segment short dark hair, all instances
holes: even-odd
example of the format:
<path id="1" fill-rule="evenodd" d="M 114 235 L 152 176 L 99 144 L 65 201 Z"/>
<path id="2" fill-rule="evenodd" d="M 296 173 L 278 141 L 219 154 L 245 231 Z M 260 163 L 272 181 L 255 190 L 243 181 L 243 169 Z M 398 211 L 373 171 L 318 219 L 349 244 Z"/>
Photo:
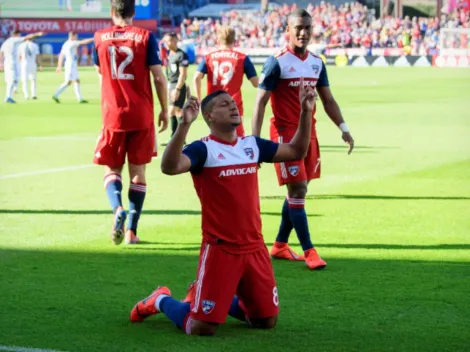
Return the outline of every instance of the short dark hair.
<path id="1" fill-rule="evenodd" d="M 111 7 L 120 18 L 130 18 L 134 16 L 135 12 L 135 0 L 111 0 Z"/>
<path id="2" fill-rule="evenodd" d="M 298 17 L 305 18 L 303 17 L 312 18 L 310 14 L 306 10 L 301 8 L 298 8 L 291 12 L 289 16 L 289 20 L 295 18 L 300 18 Z"/>
<path id="3" fill-rule="evenodd" d="M 214 98 L 218 97 L 220 95 L 225 94 L 229 94 L 224 90 L 217 90 L 213 92 L 205 97 L 201 102 L 201 109 L 203 116 L 206 112 L 210 112 L 212 105 L 210 104 Z"/>
<path id="4" fill-rule="evenodd" d="M 20 34 L 21 32 L 18 30 L 16 29 L 12 31 L 11 34 L 11 35 L 15 36 Z"/>
<path id="5" fill-rule="evenodd" d="M 168 37 L 173 38 L 178 38 L 178 36 L 176 32 L 170 32 L 166 34 Z"/>

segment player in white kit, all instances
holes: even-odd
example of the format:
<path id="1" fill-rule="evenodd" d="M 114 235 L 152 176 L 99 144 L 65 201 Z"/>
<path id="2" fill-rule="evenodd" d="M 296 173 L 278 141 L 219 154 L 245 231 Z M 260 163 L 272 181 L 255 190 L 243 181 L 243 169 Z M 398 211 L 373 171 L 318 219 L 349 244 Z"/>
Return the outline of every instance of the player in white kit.
<path id="1" fill-rule="evenodd" d="M 31 95 L 33 100 L 37 99 L 36 92 L 36 77 L 38 65 L 41 70 L 43 69 L 40 65 L 40 53 L 38 44 L 35 43 L 30 40 L 28 40 L 19 45 L 19 56 L 21 73 L 21 77 L 24 96 L 27 101 L 29 99 L 28 84 L 28 79 L 31 83 Z"/>
<path id="2" fill-rule="evenodd" d="M 25 40 L 29 40 L 43 35 L 43 32 L 41 32 L 30 34 L 24 37 L 21 37 L 21 33 L 17 30 L 12 32 L 11 37 L 6 40 L 2 45 L 0 49 L 1 58 L 3 57 L 4 61 L 4 65 L 6 88 L 6 92 L 5 103 L 16 103 L 12 97 L 15 86 L 17 86 L 19 76 L 18 51 L 20 44 L 24 42 Z"/>
<path id="3" fill-rule="evenodd" d="M 74 89 L 78 102 L 82 103 L 86 103 L 88 102 L 81 97 L 78 67 L 78 48 L 82 45 L 86 45 L 92 43 L 94 39 L 92 38 L 82 40 L 78 40 L 78 37 L 77 33 L 73 31 L 69 33 L 69 38 L 62 47 L 58 62 L 57 72 L 61 72 L 65 58 L 65 79 L 56 92 L 52 99 L 58 103 L 60 102 L 58 98 L 61 93 L 70 85 L 74 82 Z"/>

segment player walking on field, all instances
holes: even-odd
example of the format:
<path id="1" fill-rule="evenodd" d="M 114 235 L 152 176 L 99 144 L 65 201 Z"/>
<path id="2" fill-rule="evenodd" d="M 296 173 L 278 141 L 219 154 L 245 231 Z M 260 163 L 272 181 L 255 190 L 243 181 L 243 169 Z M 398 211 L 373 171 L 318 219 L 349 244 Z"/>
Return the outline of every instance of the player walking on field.
<path id="1" fill-rule="evenodd" d="M 210 129 L 210 135 L 183 148 L 190 126 L 199 114 L 199 101 L 194 97 L 188 97 L 189 101 L 183 110 L 182 118 L 175 134 L 164 153 L 161 166 L 164 173 L 174 175 L 190 172 L 202 207 L 202 229 L 203 237 L 196 284 L 192 286 L 183 302 L 173 299 L 168 287 L 159 287 L 148 297 L 135 305 L 130 316 L 131 322 L 143 321 L 146 317 L 162 312 L 181 329 L 191 335 L 215 335 L 218 325 L 225 322 L 227 314 L 249 323 L 252 327 L 266 329 L 275 327 L 279 310 L 279 298 L 270 258 L 262 236 L 258 182 L 258 164 L 262 162 L 284 162 L 305 157 L 310 141 L 312 111 L 315 105 L 315 93 L 311 87 L 302 87 L 297 97 L 301 108 L 297 131 L 289 143 L 280 144 L 253 136 L 237 137 L 236 129 L 242 121 L 236 103 L 227 92 L 219 90 L 207 96 L 201 103 L 202 114 Z"/>
<path id="2" fill-rule="evenodd" d="M 33 100 L 37 99 L 36 88 L 37 90 L 36 76 L 38 67 L 42 70 L 40 62 L 40 52 L 38 44 L 37 44 L 30 40 L 27 40 L 22 43 L 19 48 L 20 65 L 21 69 L 21 74 L 22 86 L 25 99 L 28 100 L 29 98 L 28 85 L 28 81 L 32 82 L 31 83 L 31 95 Z"/>
<path id="3" fill-rule="evenodd" d="M 196 91 L 197 98 L 201 100 L 201 85 L 202 79 L 207 73 L 207 95 L 219 90 L 225 90 L 230 94 L 237 104 L 239 112 L 243 119 L 244 114 L 242 92 L 243 76 L 245 75 L 254 87 L 258 88 L 258 79 L 255 67 L 248 56 L 240 52 L 233 50 L 235 39 L 235 32 L 233 28 L 223 26 L 218 29 L 217 35 L 220 48 L 204 56 L 198 67 L 193 79 L 194 87 Z M 243 120 L 242 123 L 237 127 L 237 136 L 244 136 Z"/>
<path id="4" fill-rule="evenodd" d="M 12 98 L 14 90 L 18 83 L 19 75 L 19 69 L 18 60 L 19 56 L 18 51 L 21 44 L 25 41 L 33 39 L 41 36 L 45 34 L 41 32 L 30 34 L 24 37 L 21 37 L 21 33 L 17 30 L 12 32 L 11 37 L 4 42 L 0 48 L 0 60 L 4 59 L 4 77 L 6 84 L 6 94 L 4 102 L 13 104 L 16 103 Z"/>
<path id="5" fill-rule="evenodd" d="M 152 74 L 155 87 L 162 110 L 157 118 L 161 133 L 168 127 L 167 91 L 166 82 L 161 66 L 156 38 L 147 30 L 132 26 L 132 21 L 135 14 L 135 0 L 111 0 L 111 13 L 114 26 L 95 32 L 94 62 L 102 78 L 102 87 L 101 91 L 103 127 L 95 151 L 94 163 L 105 166 L 105 174 L 104 183 L 107 195 L 115 216 L 112 232 L 112 241 L 116 244 L 122 243 L 127 215 L 123 208 L 121 196 L 122 186 L 121 174 L 127 154 L 130 182 L 128 195 L 129 201 L 129 216 L 127 230 L 125 234 L 126 244 L 138 243 L 137 228 L 146 193 L 146 179 L 145 172 L 146 166 L 156 154 L 156 135 L 154 123 L 154 107 L 150 73 Z"/>
<path id="6" fill-rule="evenodd" d="M 79 56 L 78 52 L 78 48 L 83 45 L 87 45 L 93 42 L 93 38 L 78 40 L 78 34 L 72 30 L 69 34 L 69 38 L 62 47 L 59 57 L 56 71 L 60 74 L 63 65 L 65 67 L 64 76 L 64 81 L 60 86 L 52 98 L 55 102 L 60 103 L 59 98 L 60 94 L 69 86 L 74 82 L 74 89 L 77 100 L 80 103 L 88 103 L 88 101 L 84 100 L 81 95 L 78 65 Z M 65 64 L 63 63 L 65 58 Z"/>
<path id="7" fill-rule="evenodd" d="M 253 116 L 253 135 L 260 135 L 267 102 L 270 98 L 274 116 L 271 120 L 270 133 L 271 140 L 286 143 L 292 139 L 299 123 L 299 115 L 300 107 L 297 97 L 300 84 L 300 77 L 304 77 L 304 84 L 316 90 L 322 101 L 325 111 L 330 118 L 342 131 L 342 139 L 349 144 L 349 153 L 353 151 L 354 141 L 342 116 L 340 109 L 331 92 L 329 85 L 326 68 L 321 59 L 307 50 L 312 34 L 312 19 L 308 12 L 302 9 L 297 9 L 289 15 L 288 26 L 289 41 L 287 47 L 275 56 L 269 57 L 263 66 L 258 93 Z M 310 180 L 320 177 L 320 152 L 315 127 L 315 108 L 312 113 L 312 129 L 310 145 L 306 157 L 299 161 L 276 163 L 275 168 L 280 185 L 287 185 L 287 197 L 283 203 L 281 223 L 276 240 L 270 254 L 276 258 L 292 260 L 305 260 L 307 266 L 311 269 L 321 269 L 327 266 L 325 261 L 321 259 L 311 241 L 307 218 L 304 207 L 308 184 Z M 288 238 L 294 228 L 306 257 L 295 254 L 288 245 Z"/>

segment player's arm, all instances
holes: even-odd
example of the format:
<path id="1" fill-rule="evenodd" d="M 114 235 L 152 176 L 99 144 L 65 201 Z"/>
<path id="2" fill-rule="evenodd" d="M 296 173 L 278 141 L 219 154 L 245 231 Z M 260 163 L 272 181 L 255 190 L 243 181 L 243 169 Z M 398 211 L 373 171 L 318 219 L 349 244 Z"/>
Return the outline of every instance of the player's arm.
<path id="1" fill-rule="evenodd" d="M 262 70 L 258 91 L 255 103 L 253 116 L 252 123 L 252 133 L 255 137 L 260 135 L 264 117 L 266 105 L 268 102 L 271 95 L 271 91 L 275 89 L 280 76 L 280 67 L 278 62 L 276 58 L 270 56 L 265 63 Z"/>
<path id="2" fill-rule="evenodd" d="M 24 41 L 29 40 L 31 40 L 38 37 L 44 36 L 46 34 L 43 32 L 37 32 L 35 33 L 34 33 L 27 35 L 23 37 L 20 38 Z"/>
<path id="3" fill-rule="evenodd" d="M 78 41 L 78 46 L 87 45 L 91 43 L 93 43 L 94 39 L 95 38 L 89 38 L 87 39 L 86 39 Z"/>
<path id="4" fill-rule="evenodd" d="M 202 61 L 201 61 L 193 78 L 193 86 L 196 93 L 196 96 L 200 101 L 202 97 L 202 89 L 201 91 L 202 84 L 202 80 L 207 72 L 207 65 L 205 57 L 203 57 Z"/>
<path id="5" fill-rule="evenodd" d="M 167 83 L 164 75 L 162 69 L 160 56 L 158 48 L 158 44 L 156 39 L 153 34 L 150 34 L 147 49 L 147 65 L 149 68 L 152 75 L 155 88 L 160 105 L 162 110 L 161 111 L 158 118 L 158 125 L 160 128 L 159 132 L 162 132 L 167 129 L 168 125 L 168 96 Z"/>
<path id="6" fill-rule="evenodd" d="M 299 98 L 301 109 L 298 128 L 293 138 L 289 143 L 279 144 L 277 151 L 273 158 L 272 162 L 280 162 L 303 159 L 307 153 L 311 138 L 312 120 L 313 109 L 315 108 L 316 95 L 312 87 L 304 87 L 303 82 L 303 77 L 300 78 Z"/>
<path id="7" fill-rule="evenodd" d="M 61 72 L 63 65 L 65 56 L 64 55 L 62 51 L 61 51 L 58 58 L 58 62 L 56 70 L 57 72 Z"/>
<path id="8" fill-rule="evenodd" d="M 196 142 L 191 144 L 183 151 L 185 141 L 190 127 L 197 117 L 199 113 L 199 109 L 200 105 L 199 101 L 196 97 L 190 96 L 190 90 L 188 86 L 187 93 L 187 101 L 182 110 L 182 115 L 174 135 L 170 141 L 163 154 L 161 165 L 161 169 L 164 174 L 171 175 L 181 174 L 193 170 L 195 170 L 203 164 L 207 155 L 207 151 L 205 147 L 201 146 L 202 142 Z"/>
<path id="9" fill-rule="evenodd" d="M 246 56 L 244 60 L 244 71 L 247 78 L 255 88 L 258 88 L 259 82 L 259 81 L 256 70 L 252 62 L 248 56 Z"/>
<path id="10" fill-rule="evenodd" d="M 354 146 L 354 140 L 349 131 L 349 129 L 342 115 L 340 108 L 338 104 L 334 98 L 330 89 L 329 84 L 326 67 L 323 63 L 322 65 L 322 69 L 316 88 L 322 102 L 325 111 L 329 117 L 338 127 L 342 132 L 342 137 L 345 143 L 349 144 L 349 149 L 348 154 L 352 153 Z"/>

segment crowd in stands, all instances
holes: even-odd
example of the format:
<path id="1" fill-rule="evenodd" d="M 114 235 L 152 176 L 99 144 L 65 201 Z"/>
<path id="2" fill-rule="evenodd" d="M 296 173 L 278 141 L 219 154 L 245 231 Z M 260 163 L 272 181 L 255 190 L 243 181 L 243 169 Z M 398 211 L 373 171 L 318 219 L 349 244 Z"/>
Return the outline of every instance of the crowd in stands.
<path id="1" fill-rule="evenodd" d="M 315 6 L 310 4 L 307 9 L 313 19 L 313 42 L 322 45 L 326 48 L 364 48 L 368 50 L 375 48 L 402 48 L 406 53 L 416 55 L 432 55 L 438 51 L 440 28 L 470 28 L 470 18 L 468 10 L 460 8 L 438 18 L 415 17 L 411 18 L 407 16 L 402 19 L 390 16 L 383 18 L 377 18 L 370 13 L 366 6 L 357 2 L 344 4 L 338 7 L 330 3 L 323 2 Z M 236 46 L 244 48 L 257 48 L 261 47 L 272 48 L 285 46 L 287 40 L 285 30 L 289 13 L 296 8 L 295 4 L 290 7 L 286 5 L 275 10 L 264 13 L 259 12 L 249 16 L 245 13 L 233 11 L 226 13 L 222 13 L 220 19 L 192 20 L 185 20 L 181 25 L 181 33 L 183 38 L 193 38 L 201 48 L 213 48 L 216 44 L 216 30 L 219 25 L 229 25 L 235 29 L 237 36 Z M 455 39 L 452 45 L 462 48 L 468 48 L 469 43 L 467 34 L 462 34 L 461 38 Z"/>

